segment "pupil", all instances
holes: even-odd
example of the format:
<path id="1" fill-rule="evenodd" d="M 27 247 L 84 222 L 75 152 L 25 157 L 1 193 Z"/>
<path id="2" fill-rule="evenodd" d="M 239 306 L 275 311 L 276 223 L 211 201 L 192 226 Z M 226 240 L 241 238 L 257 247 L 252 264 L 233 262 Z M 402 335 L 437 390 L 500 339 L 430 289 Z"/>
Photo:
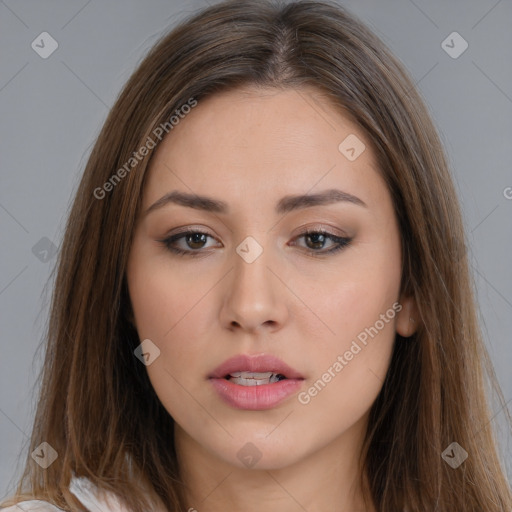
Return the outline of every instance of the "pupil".
<path id="1" fill-rule="evenodd" d="M 202 244 L 206 243 L 206 235 L 201 233 L 194 233 L 187 236 L 187 243 L 193 248 L 197 248 L 199 247 L 194 247 L 193 244 L 199 244 L 199 246 Z"/>
<path id="2" fill-rule="evenodd" d="M 312 240 L 315 245 L 314 248 L 320 248 L 322 247 L 325 240 L 325 236 L 323 234 L 319 233 L 315 233 L 307 236 L 307 240 Z"/>

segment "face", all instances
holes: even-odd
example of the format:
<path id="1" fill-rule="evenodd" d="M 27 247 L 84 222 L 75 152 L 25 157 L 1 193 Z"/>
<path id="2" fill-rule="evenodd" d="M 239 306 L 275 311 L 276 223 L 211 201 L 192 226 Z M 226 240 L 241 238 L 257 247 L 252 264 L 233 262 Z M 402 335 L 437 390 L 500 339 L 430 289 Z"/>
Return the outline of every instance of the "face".
<path id="1" fill-rule="evenodd" d="M 127 278 L 137 332 L 151 355 L 146 369 L 157 396 L 176 423 L 176 444 L 195 447 L 224 463 L 243 468 L 257 461 L 257 468 L 283 468 L 349 439 L 361 439 L 370 408 L 379 393 L 388 368 L 396 332 L 410 336 L 409 319 L 414 304 L 400 295 L 401 261 L 400 235 L 389 192 L 378 171 L 370 145 L 362 131 L 311 88 L 285 90 L 247 88 L 221 93 L 203 100 L 174 128 L 157 148 L 148 171 L 141 210 L 128 263 Z"/>

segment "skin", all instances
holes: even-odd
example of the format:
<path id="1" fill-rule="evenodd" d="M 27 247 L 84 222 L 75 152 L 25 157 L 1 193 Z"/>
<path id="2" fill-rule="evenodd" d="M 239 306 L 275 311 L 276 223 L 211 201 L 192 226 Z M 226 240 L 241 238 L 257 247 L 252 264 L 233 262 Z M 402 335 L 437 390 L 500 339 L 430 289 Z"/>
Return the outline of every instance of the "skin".
<path id="1" fill-rule="evenodd" d="M 201 101 L 162 141 L 152 157 L 126 273 L 139 339 L 151 339 L 161 354 L 146 368 L 155 392 L 176 423 L 175 440 L 180 466 L 187 489 L 187 505 L 200 511 L 236 510 L 254 511 L 372 511 L 372 504 L 365 507 L 358 481 L 358 459 L 367 425 L 369 411 L 380 390 L 389 365 L 396 332 L 408 338 L 414 331 L 415 304 L 412 298 L 399 296 L 402 264 L 399 229 L 388 190 L 377 169 L 370 143 L 358 126 L 338 111 L 314 87 L 297 90 L 258 89 L 251 86 L 218 94 Z M 299 391 L 307 391 L 350 347 L 358 334 L 371 326 L 398 301 L 402 308 L 307 405 L 299 402 L 297 393 L 272 409 L 261 411 L 238 410 L 223 402 L 206 378 L 217 366 L 234 355 L 268 353 L 278 357 L 306 377 Z M 275 205 L 283 196 L 316 193 L 333 187 L 359 197 L 368 207 L 342 202 L 305 208 L 282 215 L 275 212 Z M 227 214 L 207 212 L 171 203 L 144 215 L 148 207 L 172 190 L 210 196 L 228 203 Z M 203 243 L 182 238 L 174 244 L 180 248 L 202 253 L 197 257 L 174 255 L 159 241 L 185 226 L 199 228 L 209 236 Z M 328 238 L 322 243 L 301 234 L 304 227 L 312 231 L 323 228 L 338 236 L 352 236 L 351 244 L 336 253 L 325 253 L 337 243 Z M 367 147 L 353 162 L 338 150 L 339 143 L 354 133 Z M 264 248 L 260 256 L 249 264 L 235 250 L 250 235 Z M 255 465 L 248 468 L 236 454 L 249 442 L 258 447 L 261 457 Z"/>

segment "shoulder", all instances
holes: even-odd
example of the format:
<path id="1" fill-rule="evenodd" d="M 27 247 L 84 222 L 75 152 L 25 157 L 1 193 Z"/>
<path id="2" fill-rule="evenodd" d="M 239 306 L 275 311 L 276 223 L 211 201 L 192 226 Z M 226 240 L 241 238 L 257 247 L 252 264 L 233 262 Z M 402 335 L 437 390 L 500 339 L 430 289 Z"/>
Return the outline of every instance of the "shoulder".
<path id="1" fill-rule="evenodd" d="M 73 473 L 69 486 L 69 490 L 80 502 L 86 509 L 104 512 L 108 511 L 113 512 L 130 512 L 119 501 L 118 497 L 109 491 L 105 491 L 97 487 L 92 481 L 85 477 L 78 477 Z M 41 499 L 30 499 L 32 500 L 21 501 L 14 505 L 11 505 L 5 508 L 0 508 L 0 512 L 67 512 L 49 502 Z"/>
<path id="2" fill-rule="evenodd" d="M 9 506 L 5 508 L 0 508 L 0 512 L 63 512 L 61 509 L 50 503 L 46 501 L 42 500 L 30 500 L 26 501 L 21 501 L 14 505 Z"/>

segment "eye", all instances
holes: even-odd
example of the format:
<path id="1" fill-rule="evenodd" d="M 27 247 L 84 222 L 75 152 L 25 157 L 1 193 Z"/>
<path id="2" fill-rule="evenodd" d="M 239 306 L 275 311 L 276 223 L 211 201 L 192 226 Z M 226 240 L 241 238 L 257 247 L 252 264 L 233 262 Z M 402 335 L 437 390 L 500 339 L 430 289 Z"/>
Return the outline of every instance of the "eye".
<path id="1" fill-rule="evenodd" d="M 171 252 L 178 255 L 195 257 L 205 253 L 202 249 L 208 248 L 207 243 L 209 238 L 215 238 L 202 230 L 190 230 L 175 234 L 159 241 Z M 338 236 L 325 230 L 311 230 L 303 233 L 293 240 L 304 238 L 306 245 L 304 247 L 306 251 L 314 256 L 321 256 L 334 253 L 348 246 L 352 240 L 352 238 Z M 328 241 L 330 241 L 330 249 L 324 250 Z M 299 245 L 295 241 L 289 245 Z M 181 246 L 177 245 L 181 243 Z"/>
<path id="2" fill-rule="evenodd" d="M 168 250 L 178 255 L 197 256 L 205 251 L 199 251 L 204 248 L 209 238 L 213 238 L 210 234 L 197 230 L 187 230 L 187 231 L 175 234 L 162 240 L 159 240 Z M 177 243 L 182 242 L 181 247 Z"/>
<path id="3" fill-rule="evenodd" d="M 321 256 L 334 253 L 347 247 L 351 243 L 352 238 L 338 236 L 326 230 L 321 229 L 319 230 L 315 230 L 307 231 L 298 236 L 295 240 L 303 238 L 305 240 L 307 252 L 315 256 Z M 331 241 L 330 249 L 324 250 L 320 249 L 324 249 L 327 241 Z M 296 245 L 295 243 L 290 245 Z"/>

